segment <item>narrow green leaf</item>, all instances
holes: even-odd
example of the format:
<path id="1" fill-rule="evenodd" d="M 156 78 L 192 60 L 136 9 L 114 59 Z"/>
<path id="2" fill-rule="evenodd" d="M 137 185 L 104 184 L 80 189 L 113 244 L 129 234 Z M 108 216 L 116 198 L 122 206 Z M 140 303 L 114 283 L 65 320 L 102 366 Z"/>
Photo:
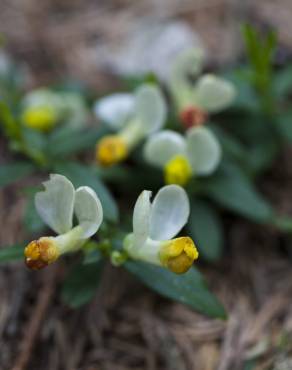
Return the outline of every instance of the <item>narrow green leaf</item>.
<path id="1" fill-rule="evenodd" d="M 1 164 L 0 167 L 0 188 L 11 184 L 21 179 L 26 176 L 30 175 L 34 170 L 35 169 L 33 165 L 31 163 L 22 161 L 24 162 L 16 162 L 8 164 Z"/>
<path id="2" fill-rule="evenodd" d="M 9 107 L 1 98 L 0 100 L 0 127 L 2 126 L 7 137 L 12 140 L 19 140 L 20 138 L 20 127 L 18 123 L 13 116 Z"/>
<path id="3" fill-rule="evenodd" d="M 210 261 L 215 261 L 219 259 L 222 255 L 224 239 L 223 232 L 223 226 L 220 218 L 214 207 L 210 206 L 212 205 L 206 201 L 199 199 L 193 199 L 191 203 L 191 212 L 188 224 L 187 225 L 187 230 L 191 237 L 194 239 L 199 251 L 200 255 Z"/>
<path id="4" fill-rule="evenodd" d="M 275 125 L 282 139 L 286 142 L 291 143 L 292 141 L 292 111 L 288 111 L 276 117 L 275 118 Z"/>
<path id="5" fill-rule="evenodd" d="M 116 203 L 113 197 L 107 188 L 99 178 L 94 173 L 90 168 L 80 164 L 73 162 L 68 162 L 64 163 L 56 164 L 55 169 L 56 173 L 62 174 L 72 181 L 75 187 L 84 186 L 88 186 L 94 189 L 99 197 L 103 207 L 104 213 L 105 218 L 115 223 L 118 219 L 118 208 Z"/>
<path id="6" fill-rule="evenodd" d="M 85 264 L 79 264 L 72 269 L 69 273 L 64 282 L 61 295 L 64 302 L 73 308 L 77 308 L 87 303 L 92 300 L 94 296 L 99 285 L 101 276 L 103 269 L 103 260 L 98 262 L 84 265 Z"/>
<path id="7" fill-rule="evenodd" d="M 211 127 L 221 144 L 224 154 L 238 161 L 239 162 L 244 162 L 247 154 L 247 151 L 245 147 L 233 136 L 226 132 L 218 125 L 212 125 Z"/>
<path id="8" fill-rule="evenodd" d="M 84 253 L 84 257 L 83 262 L 85 264 L 93 263 L 99 261 L 103 258 L 103 256 L 101 252 L 98 248 L 100 244 L 92 240 L 89 240 L 82 249 Z"/>
<path id="9" fill-rule="evenodd" d="M 221 167 L 221 171 L 207 180 L 204 186 L 204 192 L 221 205 L 246 217 L 254 221 L 262 223 L 266 223 L 272 220 L 274 213 L 272 208 L 268 202 L 259 194 L 251 182 L 243 172 L 239 168 L 232 164 L 226 164 L 224 168 Z"/>
<path id="10" fill-rule="evenodd" d="M 177 275 L 166 269 L 142 262 L 132 261 L 128 261 L 123 266 L 140 280 L 147 286 L 163 296 L 190 306 L 191 308 L 211 317 L 226 319 L 226 314 L 224 309 L 215 296 L 209 291 L 203 278 L 199 271 L 192 267 L 188 272 L 182 275 Z"/>
<path id="11" fill-rule="evenodd" d="M 283 68 L 277 72 L 275 74 L 273 81 L 273 90 L 276 97 L 277 98 L 283 98 L 292 93 L 292 66 L 288 64 L 288 66 Z"/>
<path id="12" fill-rule="evenodd" d="M 88 149 L 93 148 L 96 144 L 97 140 L 104 135 L 107 131 L 105 127 L 101 126 L 84 129 L 85 128 L 79 129 L 74 128 L 66 126 L 54 131 L 50 136 L 48 141 L 48 145 L 49 155 L 52 157 L 58 158 L 70 155 Z"/>
<path id="13" fill-rule="evenodd" d="M 2 247 L 0 250 L 0 264 L 15 261 L 20 260 L 24 258 L 24 245 L 12 245 L 14 246 L 6 247 Z"/>
<path id="14" fill-rule="evenodd" d="M 46 164 L 48 159 L 47 150 L 47 138 L 45 134 L 29 128 L 27 127 L 22 127 L 22 132 L 21 130 L 22 138 L 21 143 L 22 151 L 31 158 L 37 163 L 41 165 Z"/>

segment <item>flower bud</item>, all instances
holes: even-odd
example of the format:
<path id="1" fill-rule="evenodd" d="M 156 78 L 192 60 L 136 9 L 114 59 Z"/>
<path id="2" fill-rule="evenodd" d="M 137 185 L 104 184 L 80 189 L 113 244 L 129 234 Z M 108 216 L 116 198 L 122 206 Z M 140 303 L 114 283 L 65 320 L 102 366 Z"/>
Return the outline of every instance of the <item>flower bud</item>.
<path id="1" fill-rule="evenodd" d="M 96 149 L 96 158 L 99 163 L 104 166 L 110 166 L 115 164 L 121 161 L 127 157 L 128 151 L 127 146 L 125 142 L 120 136 L 116 135 L 110 135 L 101 139 L 98 143 Z"/>
<path id="2" fill-rule="evenodd" d="M 186 129 L 188 129 L 192 127 L 197 127 L 202 125 L 207 121 L 208 117 L 208 116 L 207 112 L 195 106 L 189 106 L 185 108 L 180 112 L 180 117 L 179 117 L 181 122 Z"/>
<path id="3" fill-rule="evenodd" d="M 54 238 L 48 237 L 44 237 L 33 241 L 29 243 L 25 249 L 24 253 L 25 257 L 25 262 L 28 268 L 35 270 L 39 270 L 45 267 L 54 262 L 59 258 L 60 252 L 56 242 L 55 242 Z"/>
<path id="4" fill-rule="evenodd" d="M 186 157 L 182 155 L 178 155 L 174 157 L 168 162 L 167 162 L 164 168 L 164 175 L 166 184 L 175 184 L 183 186 L 188 182 L 192 175 L 192 169 Z"/>
<path id="5" fill-rule="evenodd" d="M 162 265 L 166 267 L 173 272 L 179 274 L 185 273 L 192 265 L 194 261 L 198 258 L 199 254 L 197 249 L 194 243 L 190 237 L 179 237 L 165 242 L 164 246 L 160 249 L 159 257 Z"/>

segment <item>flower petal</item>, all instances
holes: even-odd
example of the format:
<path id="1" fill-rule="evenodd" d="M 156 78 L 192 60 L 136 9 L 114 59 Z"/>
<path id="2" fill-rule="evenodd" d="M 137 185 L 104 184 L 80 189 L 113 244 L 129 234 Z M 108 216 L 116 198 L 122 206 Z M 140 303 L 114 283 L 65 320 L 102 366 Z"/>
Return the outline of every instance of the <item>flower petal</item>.
<path id="1" fill-rule="evenodd" d="M 137 200 L 134 208 L 133 217 L 133 227 L 134 241 L 134 245 L 138 247 L 142 247 L 149 235 L 150 216 L 151 212 L 151 204 L 150 199 L 152 192 L 150 191 L 144 190 L 140 195 Z"/>
<path id="2" fill-rule="evenodd" d="M 173 238 L 182 228 L 186 223 L 189 216 L 190 208 L 188 196 L 183 188 L 177 185 L 169 185 L 160 189 L 153 201 L 150 222 L 150 238 L 157 240 L 167 240 Z"/>
<path id="3" fill-rule="evenodd" d="M 174 88 L 182 88 L 181 84 L 187 83 L 190 76 L 194 78 L 200 73 L 203 67 L 203 63 L 205 58 L 205 51 L 202 47 L 198 47 L 194 48 L 189 48 L 184 50 L 178 55 L 173 64 L 171 74 L 171 82 Z"/>
<path id="4" fill-rule="evenodd" d="M 38 192 L 35 197 L 35 204 L 37 211 L 44 222 L 57 233 L 60 234 L 67 232 L 72 228 L 72 222 L 75 192 L 73 185 L 66 177 L 56 174 L 52 174 L 49 181 L 44 182 L 45 191 Z"/>
<path id="5" fill-rule="evenodd" d="M 94 110 L 95 114 L 98 118 L 106 123 L 110 127 L 115 130 L 123 128 L 129 118 L 133 115 L 134 111 L 135 101 L 133 94 L 123 93 L 117 93 L 103 98 L 97 101 L 94 106 Z"/>
<path id="6" fill-rule="evenodd" d="M 82 186 L 77 189 L 75 195 L 75 199 L 74 210 L 80 225 L 84 232 L 82 237 L 85 239 L 95 234 L 99 228 L 102 222 L 103 218 L 103 209 L 100 200 L 96 194 L 91 188 L 86 186 Z"/>
<path id="7" fill-rule="evenodd" d="M 219 163 L 221 158 L 221 148 L 219 143 L 217 139 L 213 133 L 209 129 L 205 127 L 194 127 L 187 132 L 187 148 L 188 158 L 193 169 L 195 174 L 200 175 L 209 175 L 215 170 Z"/>
<path id="8" fill-rule="evenodd" d="M 135 105 L 135 109 L 138 120 L 141 121 L 142 129 L 145 134 L 149 134 L 159 130 L 164 124 L 166 119 L 166 109 L 167 111 L 165 100 L 159 88 L 153 85 L 149 84 L 145 84 L 138 89 L 135 95 L 136 99 Z"/>
<path id="9" fill-rule="evenodd" d="M 170 130 L 164 130 L 154 134 L 148 139 L 144 147 L 144 156 L 147 161 L 151 164 L 157 166 L 162 167 L 170 160 L 177 155 L 186 153 L 186 142 L 182 135 Z"/>
<path id="10" fill-rule="evenodd" d="M 195 86 L 194 95 L 195 102 L 199 107 L 204 109 L 210 112 L 217 112 L 229 106 L 235 98 L 236 92 L 235 88 L 232 83 L 224 79 L 209 74 L 201 77 L 198 81 Z"/>

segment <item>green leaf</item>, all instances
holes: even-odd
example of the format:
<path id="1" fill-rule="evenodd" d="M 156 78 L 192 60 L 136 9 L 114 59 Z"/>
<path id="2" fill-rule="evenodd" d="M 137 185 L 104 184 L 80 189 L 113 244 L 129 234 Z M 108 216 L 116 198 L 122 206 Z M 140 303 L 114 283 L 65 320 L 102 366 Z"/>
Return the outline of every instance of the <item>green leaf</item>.
<path id="1" fill-rule="evenodd" d="M 245 110 L 251 112 L 258 112 L 259 108 L 259 103 L 258 98 L 249 81 L 248 77 L 250 72 L 246 66 L 241 66 L 237 69 L 234 69 L 227 71 L 222 74 L 222 77 L 228 79 L 235 86 L 236 90 L 236 94 L 234 102 L 229 110 Z"/>
<path id="2" fill-rule="evenodd" d="M 0 167 L 0 188 L 11 184 L 21 179 L 26 176 L 30 175 L 34 170 L 35 169 L 33 165 L 31 163 L 22 161 L 24 162 L 16 162 L 8 164 L 1 164 Z"/>
<path id="3" fill-rule="evenodd" d="M 103 183 L 94 173 L 90 168 L 80 164 L 72 162 L 68 162 L 57 164 L 54 168 L 57 173 L 62 174 L 68 178 L 73 183 L 75 187 L 84 186 L 88 186 L 92 188 L 96 192 L 99 197 L 102 204 L 105 218 L 110 221 L 115 222 L 118 220 L 118 208 L 116 203 L 113 197 L 107 188 Z"/>
<path id="4" fill-rule="evenodd" d="M 40 232 L 46 228 L 46 226 L 38 214 L 35 207 L 34 200 L 35 193 L 29 196 L 26 206 L 24 214 L 23 222 L 25 227 L 28 232 L 33 233 Z"/>
<path id="5" fill-rule="evenodd" d="M 221 144 L 224 154 L 238 161 L 239 162 L 245 162 L 247 151 L 245 147 L 233 136 L 226 132 L 218 125 L 212 125 L 211 128 L 212 129 L 219 140 Z"/>
<path id="6" fill-rule="evenodd" d="M 282 114 L 276 117 L 275 118 L 275 125 L 283 141 L 290 143 L 292 142 L 292 111 L 290 111 Z"/>
<path id="7" fill-rule="evenodd" d="M 261 223 L 269 223 L 273 218 L 274 213 L 272 208 L 268 202 L 260 195 L 246 175 L 237 167 L 233 164 L 229 163 L 224 166 L 221 166 L 221 170 L 207 180 L 204 185 L 204 192 L 219 204 L 252 220 Z"/>
<path id="8" fill-rule="evenodd" d="M 275 94 L 277 98 L 282 98 L 292 93 L 292 65 L 287 65 L 289 66 L 285 67 L 277 72 L 276 72 L 273 80 L 273 84 L 274 94 Z"/>
<path id="9" fill-rule="evenodd" d="M 84 257 L 83 263 L 86 264 L 90 264 L 99 261 L 101 258 L 102 260 L 102 255 L 100 251 L 98 250 L 94 250 L 87 252 Z"/>
<path id="10" fill-rule="evenodd" d="M 195 241 L 197 245 L 200 254 L 205 258 L 210 261 L 216 261 L 221 257 L 222 253 L 224 240 L 223 231 L 223 226 L 220 218 L 214 207 L 206 201 L 197 199 L 193 199 L 191 203 L 191 211 L 189 221 L 187 225 L 187 230 L 190 235 Z"/>
<path id="11" fill-rule="evenodd" d="M 98 139 L 103 136 L 108 132 L 105 127 L 102 126 L 84 129 L 75 129 L 69 126 L 65 126 L 53 131 L 49 138 L 48 143 L 48 147 L 49 155 L 52 157 L 58 158 L 70 155 L 84 150 L 89 149 L 95 146 Z"/>
<path id="12" fill-rule="evenodd" d="M 68 305 L 73 308 L 77 308 L 87 303 L 92 300 L 94 296 L 99 285 L 102 272 L 104 264 L 102 260 L 98 262 L 84 265 L 85 264 L 79 264 L 72 269 L 66 278 L 63 285 L 61 294 L 64 301 Z"/>
<path id="13" fill-rule="evenodd" d="M 9 107 L 4 101 L 0 99 L 0 127 L 3 126 L 4 131 L 7 137 L 12 140 L 19 140 L 20 138 L 20 127 L 18 123 L 13 116 Z"/>
<path id="14" fill-rule="evenodd" d="M 24 259 L 24 245 L 12 245 L 14 246 L 6 247 L 2 247 L 0 250 L 0 264 L 19 260 Z"/>
<path id="15" fill-rule="evenodd" d="M 227 317 L 224 309 L 215 296 L 209 291 L 203 278 L 199 271 L 192 267 L 188 272 L 182 275 L 177 275 L 164 268 L 141 262 L 133 261 L 128 261 L 123 266 L 140 280 L 147 286 L 163 296 L 190 306 L 191 308 L 209 316 L 223 319 Z"/>
<path id="16" fill-rule="evenodd" d="M 103 258 L 103 256 L 100 250 L 98 249 L 99 245 L 96 241 L 90 240 L 83 246 L 82 250 L 84 253 L 84 255 L 83 264 L 87 264 L 92 263 L 99 261 Z"/>
<path id="17" fill-rule="evenodd" d="M 37 163 L 42 165 L 47 162 L 47 142 L 45 134 L 32 129 L 26 127 L 22 127 L 22 141 L 21 146 L 24 153 L 30 157 Z"/>

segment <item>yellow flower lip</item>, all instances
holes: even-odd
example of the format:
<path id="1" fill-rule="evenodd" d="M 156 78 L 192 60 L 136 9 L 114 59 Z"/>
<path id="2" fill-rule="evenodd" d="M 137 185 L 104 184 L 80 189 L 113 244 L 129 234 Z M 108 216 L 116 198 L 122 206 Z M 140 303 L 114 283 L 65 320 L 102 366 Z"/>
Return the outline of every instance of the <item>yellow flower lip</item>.
<path id="1" fill-rule="evenodd" d="M 193 241 L 190 237 L 181 237 L 174 239 L 167 242 L 160 252 L 160 258 L 162 265 L 166 267 L 173 272 L 178 274 L 182 274 L 187 272 L 199 255 L 198 251 Z"/>
<path id="2" fill-rule="evenodd" d="M 96 158 L 98 162 L 103 166 L 110 166 L 122 161 L 126 158 L 128 154 L 128 150 L 127 146 L 125 142 L 122 138 L 117 135 L 110 135 L 101 139 L 98 143 L 96 149 Z"/>
<path id="3" fill-rule="evenodd" d="M 25 259 L 25 263 L 27 267 L 33 270 L 39 270 L 43 268 L 56 261 L 60 254 L 57 246 L 55 242 L 51 238 L 47 237 L 44 237 L 37 240 L 30 242 L 27 246 L 24 251 Z"/>
<path id="4" fill-rule="evenodd" d="M 166 184 L 175 184 L 183 186 L 187 184 L 192 175 L 192 169 L 187 158 L 182 155 L 178 155 L 174 157 L 168 162 L 167 162 L 164 168 L 164 175 Z"/>
<path id="5" fill-rule="evenodd" d="M 57 117 L 56 113 L 51 107 L 47 106 L 44 106 L 40 107 L 34 107 L 28 108 L 23 112 L 22 116 L 22 120 L 23 122 L 26 126 L 39 131 L 48 131 L 54 127 L 57 121 Z"/>

